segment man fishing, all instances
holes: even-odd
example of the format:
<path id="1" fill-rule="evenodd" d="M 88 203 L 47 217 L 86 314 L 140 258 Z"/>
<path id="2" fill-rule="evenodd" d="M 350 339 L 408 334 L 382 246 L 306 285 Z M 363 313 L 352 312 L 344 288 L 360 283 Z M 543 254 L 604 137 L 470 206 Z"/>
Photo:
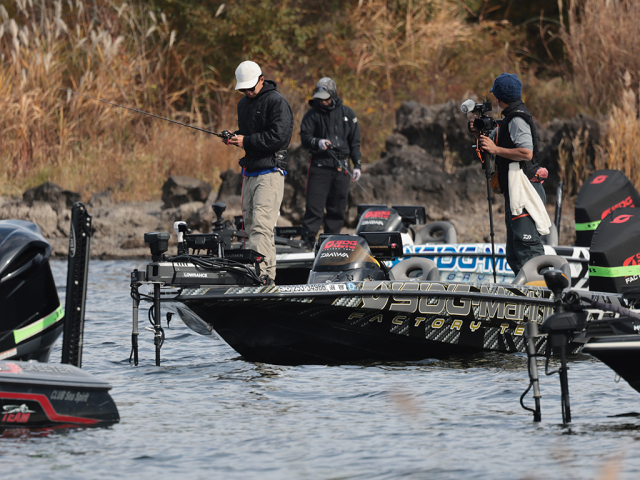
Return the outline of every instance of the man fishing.
<path id="1" fill-rule="evenodd" d="M 311 154 L 306 185 L 306 210 L 302 221 L 303 239 L 308 247 L 312 248 L 324 216 L 324 233 L 340 233 L 343 225 L 349 190 L 349 181 L 351 177 L 356 183 L 361 176 L 360 132 L 356 117 L 352 109 L 343 104 L 342 99 L 338 97 L 336 84 L 331 78 L 325 77 L 318 81 L 313 92 L 313 97 L 309 102 L 311 108 L 304 116 L 301 125 L 301 141 L 303 146 L 310 150 Z M 353 178 L 349 172 L 349 157 L 353 163 Z"/>
<path id="2" fill-rule="evenodd" d="M 293 115 L 290 105 L 277 90 L 277 84 L 271 80 L 266 80 L 258 64 L 251 61 L 245 61 L 238 66 L 235 72 L 237 83 L 235 88 L 245 95 L 238 103 L 238 129 L 228 141 L 223 139 L 224 143 L 245 149 L 245 155 L 239 162 L 243 174 L 242 206 L 244 229 L 249 233 L 247 248 L 253 249 L 265 256 L 263 270 L 266 276 L 265 280 L 267 284 L 274 284 L 276 275 L 274 229 L 283 197 L 287 150 L 293 132 Z"/>
<path id="3" fill-rule="evenodd" d="M 503 73 L 495 79 L 494 84 L 490 91 L 496 99 L 504 117 L 488 137 L 484 135 L 479 135 L 479 147 L 485 152 L 496 155 L 495 160 L 499 188 L 493 190 L 505 195 L 505 222 L 507 231 L 506 248 L 506 259 L 516 275 L 527 261 L 545 253 L 539 234 L 549 234 L 550 221 L 544 206 L 546 197 L 542 183 L 547 176 L 547 170 L 538 166 L 538 141 L 536 129 L 532 116 L 521 99 L 522 84 L 516 74 Z M 469 130 L 478 136 L 471 120 Z"/>

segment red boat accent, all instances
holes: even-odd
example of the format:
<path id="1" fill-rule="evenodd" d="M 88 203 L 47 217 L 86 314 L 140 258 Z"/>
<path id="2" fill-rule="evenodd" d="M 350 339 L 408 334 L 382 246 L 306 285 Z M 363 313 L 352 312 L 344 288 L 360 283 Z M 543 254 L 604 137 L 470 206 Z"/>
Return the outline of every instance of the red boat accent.
<path id="1" fill-rule="evenodd" d="M 43 408 L 49 420 L 57 422 L 67 422 L 75 424 L 93 425 L 99 422 L 97 420 L 71 416 L 59 415 L 55 410 L 46 396 L 38 394 L 29 394 L 5 392 L 0 392 L 0 398 L 10 399 L 33 400 L 38 402 Z"/>

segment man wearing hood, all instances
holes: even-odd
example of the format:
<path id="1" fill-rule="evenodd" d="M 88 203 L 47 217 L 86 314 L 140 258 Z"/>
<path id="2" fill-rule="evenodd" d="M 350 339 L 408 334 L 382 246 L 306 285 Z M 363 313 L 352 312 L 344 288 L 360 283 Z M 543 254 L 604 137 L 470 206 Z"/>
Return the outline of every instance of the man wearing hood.
<path id="1" fill-rule="evenodd" d="M 254 249 L 264 256 L 263 268 L 266 284 L 275 283 L 275 251 L 274 229 L 283 197 L 287 150 L 293 132 L 293 115 L 290 105 L 278 91 L 276 83 L 265 79 L 260 68 L 254 61 L 244 61 L 238 67 L 235 73 L 237 82 L 236 89 L 245 94 L 238 104 L 238 129 L 227 143 L 245 149 L 245 156 L 239 161 L 243 176 L 242 205 L 244 228 L 249 236 L 246 248 Z"/>
<path id="2" fill-rule="evenodd" d="M 313 245 L 324 216 L 324 233 L 339 233 L 343 225 L 349 189 L 349 180 L 358 181 L 361 175 L 360 133 L 357 118 L 351 108 L 347 107 L 337 95 L 336 83 L 330 78 L 326 77 L 319 80 L 313 92 L 313 97 L 309 102 L 311 108 L 304 116 L 301 125 L 301 139 L 303 146 L 310 150 L 311 154 L 306 186 L 306 210 L 302 223 L 305 243 L 309 246 Z M 353 163 L 353 178 L 349 173 L 349 157 Z"/>

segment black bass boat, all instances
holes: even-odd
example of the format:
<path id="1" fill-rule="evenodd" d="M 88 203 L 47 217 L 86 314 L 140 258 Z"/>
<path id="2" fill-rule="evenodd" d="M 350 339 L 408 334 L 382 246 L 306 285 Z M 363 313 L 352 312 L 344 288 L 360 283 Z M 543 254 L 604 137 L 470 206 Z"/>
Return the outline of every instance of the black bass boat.
<path id="1" fill-rule="evenodd" d="M 40 228 L 33 223 L 20 220 L 1 220 L 0 225 L 0 305 L 2 305 L 2 315 L 0 319 L 0 360 L 9 359 L 48 361 L 52 347 L 63 331 L 64 319 L 64 310 L 60 302 L 49 263 L 52 248 L 42 235 Z"/>
<path id="2" fill-rule="evenodd" d="M 10 220 L 0 222 L 0 251 L 1 267 L 0 288 L 4 310 L 0 323 L 2 327 L 1 342 L 14 342 L 15 347 L 4 351 L 5 360 L 0 358 L 0 433 L 12 432 L 17 428 L 36 428 L 90 426 L 100 426 L 119 422 L 118 411 L 108 392 L 112 388 L 109 384 L 88 373 L 81 370 L 85 304 L 91 232 L 91 217 L 83 204 L 78 202 L 72 206 L 65 310 L 69 314 L 63 315 L 48 260 L 52 248 L 43 238 L 39 228 L 29 222 Z M 62 364 L 40 363 L 48 360 L 54 342 L 63 331 Z"/>
<path id="3" fill-rule="evenodd" d="M 369 360 L 420 360 L 481 351 L 526 352 L 525 327 L 528 322 L 541 323 L 552 311 L 555 301 L 540 272 L 546 268 L 558 268 L 570 275 L 567 260 L 547 255 L 533 259 L 512 284 L 485 284 L 442 282 L 436 264 L 428 259 L 413 259 L 418 265 L 402 262 L 390 269 L 383 263 L 402 254 L 402 240 L 399 232 L 368 232 L 359 236 L 339 235 L 321 237 L 315 263 L 307 284 L 262 286 L 254 269 L 260 256 L 255 252 L 245 251 L 246 261 L 240 264 L 214 255 L 200 256 L 184 253 L 177 256 L 167 256 L 169 233 L 155 232 L 145 236 L 152 249 L 153 260 L 145 270 L 132 272 L 132 295 L 134 299 L 134 347 L 137 352 L 137 313 L 141 299 L 154 302 L 149 316 L 155 332 L 156 361 L 159 365 L 159 348 L 165 339 L 158 313 L 164 306 L 170 315 L 176 314 L 197 333 L 211 335 L 213 331 L 249 361 L 279 364 L 329 364 Z M 619 305 L 619 295 L 586 292 L 596 301 Z M 153 293 L 143 294 L 138 289 L 144 286 L 153 286 Z M 418 277 L 412 277 L 411 268 L 420 268 Z M 544 349 L 545 338 L 541 338 L 536 348 Z M 210 253 L 217 251 L 212 237 Z M 195 238 L 188 241 L 193 245 L 198 244 Z"/>

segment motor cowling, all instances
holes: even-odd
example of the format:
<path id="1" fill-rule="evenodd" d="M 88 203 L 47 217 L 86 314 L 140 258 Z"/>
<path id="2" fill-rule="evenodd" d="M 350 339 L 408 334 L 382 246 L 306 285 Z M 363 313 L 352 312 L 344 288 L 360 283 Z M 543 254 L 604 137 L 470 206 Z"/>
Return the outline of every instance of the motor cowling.
<path id="1" fill-rule="evenodd" d="M 366 280 L 386 280 L 386 275 L 379 263 L 373 256 L 367 243 L 361 236 L 333 235 L 325 239 L 318 250 L 314 264 L 307 283 L 311 284 L 333 282 L 356 282 Z"/>
<path id="2" fill-rule="evenodd" d="M 396 232 L 406 233 L 407 229 L 403 224 L 401 215 L 394 208 L 377 208 L 373 207 L 366 210 L 360 217 L 356 230 L 356 235 L 357 235 L 363 232 Z"/>
<path id="3" fill-rule="evenodd" d="M 589 247 L 594 233 L 600 222 L 612 212 L 621 208 L 640 208 L 640 196 L 629 179 L 619 170 L 600 170 L 593 173 L 581 188 L 576 199 L 575 212 L 576 246 Z"/>
<path id="4" fill-rule="evenodd" d="M 640 208 L 621 208 L 611 212 L 602 220 L 595 231 L 591 242 L 589 268 L 589 290 L 594 291 L 620 293 L 623 286 L 640 286 Z"/>

